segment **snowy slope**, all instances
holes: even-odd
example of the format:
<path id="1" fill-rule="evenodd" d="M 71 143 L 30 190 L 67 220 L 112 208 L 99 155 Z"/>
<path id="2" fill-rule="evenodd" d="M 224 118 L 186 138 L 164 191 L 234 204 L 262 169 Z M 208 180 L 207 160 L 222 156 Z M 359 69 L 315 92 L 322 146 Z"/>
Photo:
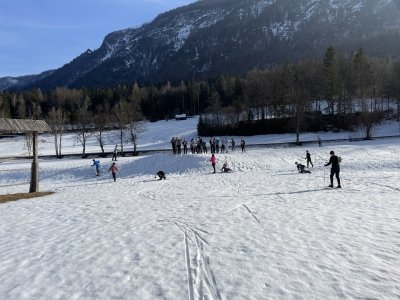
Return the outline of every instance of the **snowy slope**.
<path id="1" fill-rule="evenodd" d="M 303 299 L 396 299 L 400 297 L 399 285 L 400 271 L 400 209 L 399 198 L 400 145 L 396 139 L 370 142 L 333 144 L 323 148 L 309 147 L 315 165 L 311 175 L 296 174 L 294 162 L 305 158 L 304 148 L 285 148 L 254 150 L 245 154 L 237 153 L 217 155 L 219 168 L 225 159 L 235 171 L 229 174 L 210 174 L 209 155 L 179 157 L 167 153 L 137 158 L 123 158 L 117 161 L 120 171 L 116 184 L 105 171 L 100 178 L 96 178 L 88 160 L 45 160 L 41 162 L 41 190 L 55 190 L 56 194 L 45 198 L 0 204 L 0 249 L 2 256 L 0 267 L 0 299 Z M 0 194 L 27 190 L 29 161 L 0 162 Z M 332 148 L 342 157 L 342 190 L 324 190 L 325 162 Z M 153 174 L 160 169 L 166 170 L 168 179 L 162 182 L 154 181 Z M 112 162 L 103 160 L 103 172 Z"/>
<path id="2" fill-rule="evenodd" d="M 174 121 L 176 120 L 153 122 L 155 123 L 148 122 L 144 123 L 144 129 L 138 136 L 138 150 L 151 150 L 170 149 L 170 141 L 172 137 L 177 137 L 186 138 L 189 142 L 191 138 L 197 138 L 197 130 L 198 116 L 184 121 Z M 21 137 L 0 139 L 0 157 L 24 156 L 28 155 L 25 139 Z M 278 134 L 274 135 L 262 135 L 245 137 L 247 145 L 275 143 L 283 143 L 294 142 L 295 138 L 294 134 Z M 316 141 L 319 135 L 324 140 L 338 139 L 359 138 L 363 137 L 361 132 L 352 133 L 348 132 L 340 132 L 336 133 L 328 132 L 322 132 L 318 133 L 305 133 L 301 134 L 301 141 Z M 377 127 L 373 132 L 373 136 L 377 137 L 382 136 L 392 136 L 400 134 L 400 124 L 397 122 L 386 122 Z M 82 147 L 80 143 L 76 141 L 76 136 L 73 134 L 67 134 L 63 139 L 63 154 L 78 154 L 82 152 Z M 55 155 L 53 136 L 49 135 L 42 135 L 39 140 L 39 147 L 40 155 Z M 116 144 L 120 144 L 118 132 L 113 131 L 105 134 L 104 141 L 106 151 L 112 152 Z M 95 137 L 91 136 L 88 140 L 86 153 L 98 153 L 101 151 L 98 143 Z M 125 139 L 127 141 L 124 147 L 125 150 L 133 150 L 133 146 L 128 141 L 128 135 Z M 238 142 L 241 138 L 236 136 L 234 139 Z M 204 137 L 207 142 L 209 137 Z"/>

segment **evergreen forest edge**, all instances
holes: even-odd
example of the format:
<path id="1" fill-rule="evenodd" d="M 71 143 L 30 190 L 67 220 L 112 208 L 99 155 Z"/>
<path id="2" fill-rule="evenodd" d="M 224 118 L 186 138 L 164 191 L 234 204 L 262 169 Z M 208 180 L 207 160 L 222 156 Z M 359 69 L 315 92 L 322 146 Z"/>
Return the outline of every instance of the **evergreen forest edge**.
<path id="1" fill-rule="evenodd" d="M 296 142 L 300 142 L 299 137 L 301 132 L 333 129 L 342 130 L 351 130 L 362 127 L 366 139 L 371 139 L 373 127 L 385 118 L 400 117 L 400 60 L 387 58 L 370 58 L 362 48 L 347 57 L 341 55 L 332 47 L 328 47 L 322 59 L 303 59 L 296 63 L 273 66 L 265 70 L 254 69 L 243 76 L 221 76 L 204 80 L 190 80 L 172 84 L 168 83 L 156 85 L 140 86 L 135 82 L 130 85 L 121 85 L 113 87 L 72 89 L 65 87 L 59 87 L 50 91 L 35 89 L 27 91 L 0 91 L 0 118 L 17 118 L 46 119 L 56 135 L 65 132 L 67 124 L 81 136 L 81 142 L 85 143 L 85 136 L 95 131 L 100 134 L 100 146 L 104 152 L 101 133 L 109 129 L 119 129 L 121 133 L 121 144 L 123 132 L 129 132 L 130 138 L 136 149 L 136 135 L 141 130 L 140 122 L 144 120 L 154 121 L 173 118 L 176 114 L 199 115 L 198 134 L 203 136 L 236 135 L 244 136 L 262 134 L 287 133 L 296 133 Z M 86 147 L 83 143 L 83 155 Z"/>

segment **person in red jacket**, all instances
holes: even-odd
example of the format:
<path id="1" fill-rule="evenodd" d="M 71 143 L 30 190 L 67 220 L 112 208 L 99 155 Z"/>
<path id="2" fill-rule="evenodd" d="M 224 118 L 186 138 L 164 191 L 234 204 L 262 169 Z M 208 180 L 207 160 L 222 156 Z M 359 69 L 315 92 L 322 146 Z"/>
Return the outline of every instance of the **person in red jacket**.
<path id="1" fill-rule="evenodd" d="M 114 180 L 115 183 L 116 181 L 116 173 L 119 171 L 115 163 L 113 163 L 110 167 L 108 171 L 112 173 L 112 176 Z"/>
<path id="2" fill-rule="evenodd" d="M 215 168 L 217 160 L 217 159 L 213 153 L 210 160 L 211 164 L 212 163 L 213 170 L 214 172 L 212 173 L 216 173 L 216 168 Z"/>

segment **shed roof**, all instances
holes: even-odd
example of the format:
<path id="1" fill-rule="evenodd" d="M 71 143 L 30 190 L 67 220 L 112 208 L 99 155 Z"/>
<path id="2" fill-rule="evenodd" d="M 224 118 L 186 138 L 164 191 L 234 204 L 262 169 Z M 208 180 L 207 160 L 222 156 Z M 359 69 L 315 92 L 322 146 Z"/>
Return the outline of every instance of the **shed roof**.
<path id="1" fill-rule="evenodd" d="M 24 133 L 41 132 L 39 133 L 47 132 L 51 132 L 51 130 L 47 123 L 43 120 L 18 119 L 12 119 L 0 118 L 0 132 L 15 133 Z"/>

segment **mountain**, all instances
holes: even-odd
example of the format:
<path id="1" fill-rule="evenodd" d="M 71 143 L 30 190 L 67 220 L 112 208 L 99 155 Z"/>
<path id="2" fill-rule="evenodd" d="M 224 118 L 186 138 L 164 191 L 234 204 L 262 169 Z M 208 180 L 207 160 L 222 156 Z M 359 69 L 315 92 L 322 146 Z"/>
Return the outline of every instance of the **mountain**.
<path id="1" fill-rule="evenodd" d="M 274 64 L 295 61 L 305 57 L 321 57 L 327 47 L 332 45 L 345 53 L 350 53 L 361 46 L 372 56 L 398 56 L 400 52 L 400 0 L 210 0 L 203 0 L 173 10 L 160 15 L 151 22 L 137 28 L 131 28 L 111 33 L 106 36 L 100 48 L 93 51 L 88 50 L 69 63 L 45 76 L 26 81 L 18 78 L 18 86 L 12 85 L 10 87 L 40 87 L 46 89 L 62 86 L 79 87 L 108 86 L 136 81 L 143 83 L 154 83 L 212 76 L 223 74 L 243 74 L 254 68 L 264 68 Z"/>
<path id="2" fill-rule="evenodd" d="M 33 85 L 37 82 L 51 75 L 54 71 L 55 70 L 49 70 L 51 71 L 46 71 L 41 73 L 37 75 L 31 75 L 15 77 L 7 76 L 9 77 L 4 77 L 0 78 L 0 91 L 13 88 L 15 89 L 24 88 L 24 87 L 29 85 Z"/>

